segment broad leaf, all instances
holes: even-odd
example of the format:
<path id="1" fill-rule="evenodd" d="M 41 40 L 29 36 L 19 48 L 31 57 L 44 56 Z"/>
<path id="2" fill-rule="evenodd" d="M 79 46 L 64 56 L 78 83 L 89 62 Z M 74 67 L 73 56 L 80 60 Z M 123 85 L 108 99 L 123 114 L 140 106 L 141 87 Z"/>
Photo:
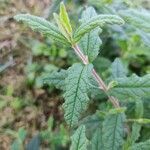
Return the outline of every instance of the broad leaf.
<path id="1" fill-rule="evenodd" d="M 78 123 L 79 118 L 82 112 L 86 110 L 87 105 L 89 101 L 89 100 L 87 93 L 88 84 L 87 86 L 88 73 L 89 69 L 90 71 L 91 65 L 88 65 L 84 66 L 80 64 L 76 64 L 69 68 L 68 72 L 68 76 L 65 81 L 66 85 L 66 91 L 64 95 L 65 101 L 64 105 L 63 105 L 65 112 L 65 118 L 67 122 L 70 126 L 72 126 Z"/>
<path id="2" fill-rule="evenodd" d="M 109 93 L 113 96 L 117 97 L 120 100 L 136 100 L 136 98 L 145 97 L 149 95 L 150 95 L 150 76 L 149 74 L 142 77 L 139 77 L 135 75 L 133 75 L 130 77 L 120 78 L 116 79 L 117 83 L 117 85 L 111 89 L 110 89 Z"/>
<path id="3" fill-rule="evenodd" d="M 149 150 L 150 148 L 150 140 L 146 140 L 148 141 L 138 143 L 133 145 L 133 146 L 128 149 L 130 150 Z"/>
<path id="4" fill-rule="evenodd" d="M 18 21 L 22 21 L 30 26 L 32 29 L 37 31 L 43 34 L 52 38 L 52 39 L 62 43 L 65 44 L 67 43 L 67 40 L 62 34 L 57 27 L 48 21 L 43 18 L 35 16 L 28 14 L 19 14 L 20 15 L 16 15 L 14 18 Z"/>
<path id="5" fill-rule="evenodd" d="M 86 137 L 85 131 L 85 129 L 86 131 L 85 126 L 83 126 L 83 125 L 79 127 L 75 132 L 71 138 L 72 143 L 71 146 L 70 150 L 87 150 L 88 141 Z"/>
<path id="6" fill-rule="evenodd" d="M 97 28 L 93 30 L 88 33 L 85 34 L 81 39 L 79 45 L 84 54 L 88 56 L 89 61 L 93 61 L 95 59 L 99 52 L 100 46 L 102 43 L 100 38 L 99 37 L 100 28 Z M 88 7 L 84 12 L 83 10 L 81 21 L 82 23 L 86 22 L 93 17 L 97 16 L 97 14 L 94 8 L 90 7 Z"/>
<path id="7" fill-rule="evenodd" d="M 111 70 L 113 78 L 127 77 L 126 76 L 126 70 L 125 70 L 121 61 L 119 58 L 116 58 L 112 64 L 111 66 Z"/>
<path id="8" fill-rule="evenodd" d="M 66 78 L 68 74 L 66 70 L 62 70 L 58 72 L 56 71 L 55 71 L 48 75 L 44 75 L 42 78 L 42 81 L 45 83 L 43 84 L 52 85 L 59 89 L 65 90 L 65 78 Z"/>
<path id="9" fill-rule="evenodd" d="M 113 114 L 115 115 L 111 114 L 110 115 L 108 114 L 105 118 L 105 119 L 103 123 L 103 138 L 104 150 L 120 150 L 123 144 L 124 128 L 124 124 L 125 118 L 124 113 L 119 113 L 121 114 Z"/>
<path id="10" fill-rule="evenodd" d="M 75 32 L 74 34 L 74 38 L 75 42 L 78 42 L 85 34 L 90 32 L 92 30 L 98 27 L 102 27 L 106 24 L 118 24 L 120 25 L 124 23 L 124 21 L 119 17 L 115 15 L 98 15 L 94 17 L 93 17 L 86 22 L 82 23 L 79 27 Z"/>

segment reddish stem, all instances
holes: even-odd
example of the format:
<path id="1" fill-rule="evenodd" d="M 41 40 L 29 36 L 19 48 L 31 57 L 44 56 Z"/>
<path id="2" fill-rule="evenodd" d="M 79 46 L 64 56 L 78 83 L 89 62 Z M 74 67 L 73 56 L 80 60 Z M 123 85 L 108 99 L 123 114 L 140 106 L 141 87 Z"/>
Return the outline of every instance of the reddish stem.
<path id="1" fill-rule="evenodd" d="M 119 104 L 118 100 L 112 96 L 109 96 L 107 92 L 108 88 L 102 79 L 97 73 L 95 69 L 93 67 L 92 72 L 92 74 L 95 79 L 96 80 L 98 84 L 100 89 L 101 89 L 105 92 L 108 97 L 110 101 L 113 105 L 115 108 L 121 107 L 119 105 Z M 72 47 L 77 55 L 82 61 L 85 65 L 89 63 L 88 58 L 88 57 L 84 55 L 77 44 L 73 46 Z"/>

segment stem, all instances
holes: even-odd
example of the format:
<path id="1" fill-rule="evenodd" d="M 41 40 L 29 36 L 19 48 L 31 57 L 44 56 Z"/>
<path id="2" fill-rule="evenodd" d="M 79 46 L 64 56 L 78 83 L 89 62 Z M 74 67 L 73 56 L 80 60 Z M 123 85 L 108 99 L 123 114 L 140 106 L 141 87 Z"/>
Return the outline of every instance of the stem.
<path id="1" fill-rule="evenodd" d="M 112 96 L 108 95 L 107 90 L 108 92 L 108 87 L 107 86 L 102 79 L 97 73 L 95 69 L 93 67 L 92 72 L 92 74 L 95 79 L 96 80 L 98 84 L 100 89 L 101 89 L 105 92 L 108 97 L 110 101 L 113 105 L 115 108 L 121 107 L 120 106 L 118 100 Z M 84 55 L 80 49 L 77 44 L 73 45 L 72 47 L 74 50 L 76 54 L 82 61 L 85 65 L 89 63 L 88 58 L 88 57 Z"/>

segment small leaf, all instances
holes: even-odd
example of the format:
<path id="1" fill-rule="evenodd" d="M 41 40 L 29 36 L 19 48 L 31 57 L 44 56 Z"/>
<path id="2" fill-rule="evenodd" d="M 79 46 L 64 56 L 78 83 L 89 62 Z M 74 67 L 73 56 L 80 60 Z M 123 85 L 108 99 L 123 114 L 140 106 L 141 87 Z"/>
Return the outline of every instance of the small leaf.
<path id="1" fill-rule="evenodd" d="M 86 137 L 85 130 L 85 125 L 84 127 L 83 125 L 79 127 L 75 132 L 71 138 L 72 143 L 71 146 L 70 150 L 87 150 L 88 141 Z"/>
<path id="2" fill-rule="evenodd" d="M 53 15 L 56 22 L 59 28 L 59 29 L 64 36 L 66 37 L 69 42 L 70 42 L 70 38 L 68 33 L 67 33 L 65 28 L 64 27 L 60 19 L 60 15 L 59 17 L 55 12 Z"/>
<path id="3" fill-rule="evenodd" d="M 50 74 L 42 76 L 41 80 L 44 82 L 44 84 L 51 85 L 52 85 L 59 89 L 65 90 L 65 79 L 68 75 L 67 71 L 62 69 L 61 71 L 58 71 L 60 72 L 55 71 Z"/>
<path id="4" fill-rule="evenodd" d="M 67 30 L 69 34 L 72 34 L 72 29 L 68 15 L 64 4 L 62 1 L 60 4 L 60 14 L 59 14 L 61 22 L 64 26 L 66 30 Z"/>
<path id="5" fill-rule="evenodd" d="M 123 66 L 122 62 L 121 61 L 119 58 L 116 58 L 112 64 L 111 66 L 111 70 L 113 78 L 127 77 L 126 76 L 127 73 Z"/>
<path id="6" fill-rule="evenodd" d="M 88 33 L 85 34 L 81 39 L 79 45 L 81 49 L 86 56 L 88 56 L 89 61 L 91 62 L 95 59 L 99 52 L 100 46 L 102 43 L 101 39 L 99 37 L 100 28 L 97 28 L 93 30 Z M 85 22 L 86 22 L 90 19 L 95 16 L 97 16 L 97 14 L 94 8 L 91 7 L 87 7 L 85 11 L 83 11 L 81 20 L 83 24 Z"/>
<path id="7" fill-rule="evenodd" d="M 67 44 L 68 42 L 68 41 L 62 34 L 57 27 L 48 21 L 43 18 L 35 16 L 28 14 L 18 14 L 20 15 L 16 15 L 14 18 L 18 21 L 22 21 L 27 24 L 34 30 L 35 30 L 43 34 L 52 38 L 52 39 L 57 41 L 58 42 L 62 42 L 60 43 Z"/>
<path id="8" fill-rule="evenodd" d="M 119 17 L 115 15 L 98 15 L 94 17 L 93 17 L 86 22 L 82 23 L 75 32 L 74 35 L 74 41 L 77 42 L 87 33 L 94 29 L 98 27 L 102 27 L 106 24 L 120 24 L 118 25 L 124 24 L 124 21 Z"/>

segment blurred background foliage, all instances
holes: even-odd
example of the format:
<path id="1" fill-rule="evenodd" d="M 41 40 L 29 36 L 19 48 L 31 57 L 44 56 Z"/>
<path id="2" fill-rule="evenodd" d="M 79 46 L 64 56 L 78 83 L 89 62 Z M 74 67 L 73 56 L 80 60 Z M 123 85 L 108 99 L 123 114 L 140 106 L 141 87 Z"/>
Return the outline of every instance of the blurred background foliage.
<path id="1" fill-rule="evenodd" d="M 60 0 L 0 0 L 0 150 L 21 150 L 25 149 L 30 150 L 46 149 L 57 150 L 67 150 L 70 143 L 69 134 L 69 130 L 64 122 L 63 113 L 61 106 L 63 100 L 61 92 L 53 87 L 48 85 L 44 85 L 41 81 L 41 77 L 61 68 L 65 69 L 78 60 L 72 50 L 56 43 L 48 38 L 44 37 L 38 33 L 33 32 L 23 24 L 19 24 L 14 21 L 13 16 L 19 13 L 32 13 L 30 14 L 41 16 L 49 20 L 53 21 L 53 13 L 58 11 Z M 109 68 L 114 58 L 119 57 L 124 64 L 129 75 L 134 72 L 140 76 L 150 72 L 150 31 L 145 27 L 148 24 L 148 20 L 144 20 L 143 15 L 144 14 L 150 15 L 150 0 L 68 0 L 64 0 L 71 19 L 72 26 L 75 28 L 78 24 L 77 23 L 83 9 L 88 6 L 94 6 L 98 13 L 111 14 L 117 14 L 121 16 L 126 20 L 126 24 L 120 27 L 116 26 L 106 26 L 100 36 L 103 42 L 101 47 L 99 56 L 94 63 L 95 67 L 105 80 L 109 76 L 110 72 Z M 95 111 L 95 106 L 99 109 L 106 109 L 105 103 L 103 103 L 104 95 L 97 94 L 99 95 L 93 95 L 94 102 L 91 106 L 89 112 Z M 142 130 L 142 135 L 140 140 L 150 138 L 150 125 L 145 125 Z M 145 118 L 150 118 L 149 112 L 150 108 L 149 98 L 143 100 L 145 109 L 144 114 Z M 130 22 L 130 18 L 134 19 L 134 17 L 139 17 L 139 21 L 146 21 L 143 23 L 145 26 L 139 26 L 134 22 Z M 128 114 L 133 114 L 134 108 L 134 104 L 130 103 Z M 127 14 L 130 14 L 129 19 Z"/>

